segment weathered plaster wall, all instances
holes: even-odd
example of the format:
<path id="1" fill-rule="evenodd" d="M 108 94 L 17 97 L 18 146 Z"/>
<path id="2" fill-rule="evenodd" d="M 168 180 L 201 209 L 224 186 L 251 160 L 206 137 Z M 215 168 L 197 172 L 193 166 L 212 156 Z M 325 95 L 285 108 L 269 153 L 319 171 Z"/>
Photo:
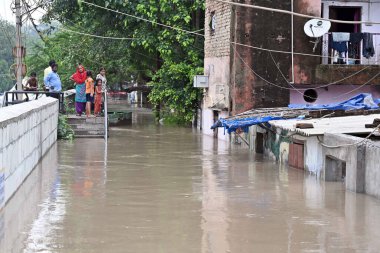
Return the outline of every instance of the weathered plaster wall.
<path id="1" fill-rule="evenodd" d="M 211 136 L 215 136 L 215 131 L 217 131 L 216 137 L 221 140 L 228 141 L 229 141 L 230 137 L 231 136 L 227 133 L 224 134 L 224 130 L 223 128 L 219 128 L 216 130 L 212 130 L 211 127 L 214 123 L 214 113 L 212 109 L 208 109 L 206 108 L 202 110 L 202 130 L 203 134 Z M 228 112 L 219 112 L 219 118 L 227 118 L 228 116 Z"/>
<path id="2" fill-rule="evenodd" d="M 277 85 L 287 87 L 287 85 L 277 67 L 286 75 L 289 81 L 289 69 L 291 69 L 291 57 L 287 54 L 272 53 L 274 61 L 268 52 L 244 46 L 233 44 L 233 49 L 231 57 L 232 65 L 231 84 L 232 114 L 239 113 L 254 108 L 285 106 L 289 103 L 289 95 L 288 90 L 276 87 L 263 80 L 264 79 Z M 233 33 L 232 41 L 249 46 L 278 50 L 290 51 L 291 45 L 291 35 L 290 31 L 291 23 L 291 19 L 289 15 L 265 11 L 242 7 L 233 7 L 234 22 L 232 26 Z M 290 10 L 290 1 L 271 1 L 256 0 L 252 1 L 243 1 L 245 3 Z M 258 77 L 259 74 L 262 78 Z"/>
<path id="3" fill-rule="evenodd" d="M 295 77 L 294 84 L 309 84 L 314 82 L 315 76 L 315 68 L 321 61 L 321 59 L 317 57 L 306 56 L 298 55 L 294 55 L 294 73 Z M 304 33 L 304 25 L 310 19 L 299 17 L 294 17 L 294 51 L 296 52 L 308 54 L 318 54 L 320 51 L 320 43 L 314 53 L 313 51 L 314 44 L 309 41 L 314 41 Z M 295 0 L 294 11 L 300 13 L 310 15 L 317 17 L 321 17 L 321 0 Z"/>
<path id="4" fill-rule="evenodd" d="M 365 176 L 366 178 L 365 170 L 366 152 L 366 148 L 364 144 L 357 145 L 349 146 L 342 148 L 323 148 L 323 155 L 322 157 L 324 161 L 324 172 L 323 174 L 325 179 L 330 179 L 326 177 L 329 173 L 330 168 L 326 167 L 326 157 L 329 157 L 343 161 L 345 161 L 346 165 L 346 175 L 345 179 L 346 185 L 346 189 L 351 191 L 365 193 Z M 330 134 L 326 133 L 323 140 L 325 144 L 332 146 L 342 145 L 347 144 L 352 144 L 360 141 L 363 139 L 356 137 L 354 137 L 342 134 Z"/>
<path id="5" fill-rule="evenodd" d="M 323 159 L 321 159 L 322 155 L 322 148 L 318 141 L 317 137 L 313 136 L 314 137 L 310 137 L 306 138 L 304 148 L 304 156 L 305 170 L 310 172 L 318 176 L 319 176 L 322 170 L 323 166 Z"/>
<path id="6" fill-rule="evenodd" d="M 51 98 L 43 98 L 38 100 L 2 108 L 0 108 L 0 134 L 1 138 L 0 147 L 0 159 L 1 179 L 0 184 L 3 188 L 1 198 L 0 207 L 1 209 L 30 173 L 47 151 L 55 142 L 57 138 L 58 108 L 58 100 Z"/>
<path id="7" fill-rule="evenodd" d="M 304 143 L 304 169 L 310 172 L 319 176 L 322 170 L 323 166 L 322 152 L 322 148 L 319 144 L 317 137 L 305 137 L 296 135 L 291 138 Z M 279 135 L 273 136 L 275 134 L 271 133 L 267 135 L 267 142 L 265 145 L 265 154 L 274 160 L 278 161 L 282 164 L 288 164 L 289 158 L 289 145 L 291 141 L 287 138 L 280 137 Z M 280 132 L 280 129 L 274 131 Z M 286 132 L 283 132 L 282 135 L 286 134 Z"/>
<path id="8" fill-rule="evenodd" d="M 365 192 L 372 195 L 378 197 L 376 198 L 380 198 L 380 163 L 379 165 L 380 157 L 380 146 L 370 145 L 372 144 L 367 144 L 366 147 L 365 171 Z"/>
<path id="9" fill-rule="evenodd" d="M 230 46 L 231 36 L 231 7 L 230 5 L 213 1 L 206 1 L 205 35 L 205 59 L 204 63 L 205 75 L 209 75 L 209 87 L 206 91 L 204 98 L 204 108 L 212 108 L 220 110 L 228 110 L 229 104 L 229 92 L 230 70 L 230 52 L 231 44 Z M 212 32 L 211 23 L 212 16 L 214 16 L 215 24 L 215 30 Z"/>
<path id="10" fill-rule="evenodd" d="M 317 100 L 312 104 L 326 104 L 333 103 L 346 100 L 358 94 L 363 93 L 371 93 L 374 98 L 380 98 L 380 86 L 374 85 L 368 86 L 364 86 L 357 90 L 352 92 L 353 88 L 357 88 L 360 86 L 346 85 L 330 85 L 327 90 L 324 88 L 316 89 L 318 96 Z M 303 97 L 303 95 L 296 91 L 290 91 L 290 103 L 295 104 L 304 104 L 306 103 Z"/>

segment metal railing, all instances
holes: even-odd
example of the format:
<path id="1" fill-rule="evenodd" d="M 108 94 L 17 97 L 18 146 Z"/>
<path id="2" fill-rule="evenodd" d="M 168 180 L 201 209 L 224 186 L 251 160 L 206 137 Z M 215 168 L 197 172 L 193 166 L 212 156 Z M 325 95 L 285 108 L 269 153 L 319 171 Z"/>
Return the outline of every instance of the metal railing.
<path id="1" fill-rule="evenodd" d="M 3 105 L 6 106 L 23 103 L 26 102 L 33 100 L 33 99 L 29 98 L 35 95 L 34 101 L 35 100 L 37 100 L 44 95 L 56 98 L 59 100 L 59 112 L 64 113 L 65 109 L 64 108 L 64 93 L 62 92 L 56 92 L 36 91 L 8 91 L 3 94 L 5 95 L 4 96 Z M 21 100 L 20 96 L 22 96 Z"/>
<path id="2" fill-rule="evenodd" d="M 105 133 L 104 137 L 106 142 L 108 141 L 108 102 L 107 89 L 105 89 L 104 92 L 104 119 L 105 129 Z"/>

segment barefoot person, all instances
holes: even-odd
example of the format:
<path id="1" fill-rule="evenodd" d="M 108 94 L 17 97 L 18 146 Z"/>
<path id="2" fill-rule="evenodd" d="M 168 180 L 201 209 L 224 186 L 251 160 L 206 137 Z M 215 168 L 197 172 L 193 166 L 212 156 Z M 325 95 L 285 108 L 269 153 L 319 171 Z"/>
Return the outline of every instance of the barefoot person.
<path id="1" fill-rule="evenodd" d="M 87 78 L 87 75 L 85 69 L 83 65 L 79 64 L 76 71 L 69 79 L 75 82 L 76 95 L 75 96 L 75 106 L 77 114 L 77 116 L 81 116 L 84 111 L 85 111 L 86 99 L 86 89 L 85 82 Z"/>
<path id="2" fill-rule="evenodd" d="M 94 81 L 92 78 L 92 72 L 88 70 L 87 73 L 87 78 L 85 82 L 86 88 L 86 116 L 89 117 L 90 117 L 91 113 L 91 106 L 93 102 L 94 92 Z"/>

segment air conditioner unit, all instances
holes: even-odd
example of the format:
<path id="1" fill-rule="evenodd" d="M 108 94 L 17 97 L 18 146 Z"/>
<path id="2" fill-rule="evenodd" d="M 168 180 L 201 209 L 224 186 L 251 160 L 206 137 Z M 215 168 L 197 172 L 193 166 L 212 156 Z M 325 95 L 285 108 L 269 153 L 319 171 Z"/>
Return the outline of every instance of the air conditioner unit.
<path id="1" fill-rule="evenodd" d="M 194 75 L 194 80 L 193 87 L 200 88 L 208 88 L 209 86 L 209 77 L 204 75 L 196 75 L 195 77 Z"/>

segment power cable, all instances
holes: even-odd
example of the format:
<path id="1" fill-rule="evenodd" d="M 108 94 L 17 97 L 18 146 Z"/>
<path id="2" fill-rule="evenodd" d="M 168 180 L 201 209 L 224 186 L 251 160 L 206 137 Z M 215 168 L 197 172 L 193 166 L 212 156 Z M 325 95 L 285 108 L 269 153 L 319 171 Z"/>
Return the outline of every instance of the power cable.
<path id="1" fill-rule="evenodd" d="M 380 22 L 366 21 L 353 21 L 341 20 L 318 17 L 310 15 L 304 14 L 299 13 L 281 9 L 272 8 L 255 5 L 247 4 L 240 3 L 222 0 L 211 0 L 213 1 L 237 6 L 250 8 L 280 13 L 287 14 L 300 17 L 315 19 L 315 18 L 318 19 L 328 21 L 335 23 L 350 24 L 356 24 L 375 25 L 379 25 L 380 23 Z"/>
<path id="2" fill-rule="evenodd" d="M 292 52 L 290 51 L 277 50 L 264 48 L 263 47 L 259 47 L 243 44 L 235 42 L 231 42 L 232 44 L 236 44 L 237 45 L 242 46 L 259 50 L 263 51 L 279 53 L 288 54 L 292 54 Z M 298 52 L 293 52 L 294 55 L 309 56 L 313 57 L 326 58 L 333 59 L 335 58 L 331 56 L 327 56 L 315 54 L 302 53 Z M 360 61 L 362 59 L 349 58 L 353 60 L 358 60 Z"/>
<path id="3" fill-rule="evenodd" d="M 258 77 L 265 82 L 271 85 L 281 89 L 301 91 L 299 90 L 308 90 L 306 89 L 301 89 L 285 87 L 278 85 L 266 79 L 252 69 L 235 49 L 235 52 L 238 57 L 248 68 L 254 75 Z M 380 75 L 380 72 L 376 74 L 365 83 L 349 92 L 344 93 L 334 98 L 338 98 L 345 95 L 349 94 L 363 87 L 372 81 Z M 320 88 L 318 87 L 312 87 L 315 88 Z M 328 84 L 331 85 L 333 84 Z"/>
<path id="4" fill-rule="evenodd" d="M 187 33 L 192 34 L 203 37 L 205 37 L 204 35 L 193 31 L 189 31 L 181 28 L 171 26 L 154 21 L 150 20 L 140 17 L 125 13 L 115 10 L 105 7 L 92 3 L 91 3 L 84 1 L 80 1 L 83 3 L 103 9 L 113 12 L 130 17 L 148 22 L 156 25 L 163 26 L 163 27 L 179 31 Z"/>
<path id="5" fill-rule="evenodd" d="M 51 26 L 51 27 L 65 31 L 72 33 L 88 36 L 93 37 L 105 39 L 122 40 L 135 40 L 140 38 L 136 38 L 120 37 L 113 37 L 103 36 L 91 34 L 79 32 L 68 29 L 61 27 L 55 26 Z"/>

